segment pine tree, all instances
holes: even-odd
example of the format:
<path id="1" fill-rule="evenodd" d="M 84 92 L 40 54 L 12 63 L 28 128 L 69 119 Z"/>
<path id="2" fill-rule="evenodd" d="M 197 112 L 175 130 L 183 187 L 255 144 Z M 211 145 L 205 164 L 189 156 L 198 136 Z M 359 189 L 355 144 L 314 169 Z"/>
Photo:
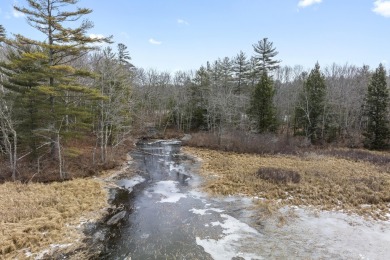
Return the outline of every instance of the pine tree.
<path id="1" fill-rule="evenodd" d="M 266 71 L 263 71 L 260 80 L 256 86 L 250 102 L 249 117 L 255 122 L 256 130 L 260 133 L 268 132 L 272 132 L 276 131 L 277 123 L 275 109 L 273 102 L 274 90 L 273 81 L 271 77 L 269 77 Z"/>
<path id="2" fill-rule="evenodd" d="M 75 28 L 69 27 L 85 15 L 91 13 L 91 9 L 83 8 L 71 9 L 79 0 L 27 0 L 28 7 L 13 6 L 16 10 L 26 15 L 27 23 L 45 35 L 43 40 L 30 39 L 19 34 L 15 34 L 15 39 L 6 39 L 4 43 L 16 50 L 21 51 L 20 56 L 10 60 L 7 64 L 0 65 L 8 73 L 9 87 L 18 88 L 22 95 L 28 94 L 33 96 L 31 106 L 37 109 L 37 105 L 40 104 L 39 110 L 46 115 L 39 129 L 35 129 L 34 133 L 50 140 L 50 150 L 51 158 L 59 161 L 60 177 L 64 178 L 62 167 L 60 141 L 70 130 L 76 130 L 76 126 L 83 122 L 87 115 L 86 111 L 81 107 L 77 106 L 80 100 L 103 98 L 97 91 L 80 84 L 79 78 L 93 76 L 90 72 L 73 67 L 71 63 L 91 50 L 96 48 L 96 43 L 104 41 L 108 42 L 109 38 L 99 39 L 90 37 L 86 35 L 88 29 L 93 28 L 92 23 L 87 20 L 82 21 L 80 25 Z M 28 64 L 36 66 L 32 73 L 18 60 L 29 59 Z M 24 46 L 29 46 L 31 50 L 23 50 Z M 30 82 L 26 86 L 26 80 Z M 25 71 L 21 75 L 20 71 Z"/>
<path id="3" fill-rule="evenodd" d="M 130 64 L 131 56 L 130 58 L 129 52 L 126 45 L 122 43 L 120 43 L 117 45 L 118 53 L 118 59 L 121 64 Z"/>
<path id="4" fill-rule="evenodd" d="M 190 97 L 190 101 L 188 105 L 189 114 L 190 114 L 191 129 L 207 129 L 207 103 L 209 98 L 210 88 L 210 76 L 208 72 L 204 66 L 201 66 L 199 70 L 197 70 L 194 80 L 189 90 Z"/>
<path id="5" fill-rule="evenodd" d="M 364 134 L 365 138 L 365 146 L 370 149 L 383 149 L 389 146 L 390 131 L 388 118 L 389 114 L 388 108 L 390 99 L 389 98 L 389 90 L 387 86 L 386 77 L 386 71 L 381 63 L 373 75 L 369 83 L 366 95 L 365 102 L 364 110 L 367 117 L 367 122 L 366 131 Z"/>
<path id="6" fill-rule="evenodd" d="M 225 90 L 230 89 L 230 87 L 232 80 L 232 72 L 233 74 L 232 67 L 232 61 L 227 57 L 226 56 L 223 60 L 218 59 L 218 62 L 221 70 L 221 74 L 220 83 Z"/>
<path id="7" fill-rule="evenodd" d="M 41 58 L 42 54 L 39 50 L 30 45 L 21 45 L 18 49 L 7 46 L 5 49 L 6 62 L 0 62 L 0 71 L 4 76 L 1 82 L 3 87 L 10 91 L 6 98 L 8 102 L 13 103 L 13 116 L 18 123 L 16 128 L 21 146 L 21 150 L 29 148 L 33 157 L 37 157 L 37 148 L 41 142 L 43 142 L 42 136 L 36 134 L 35 130 L 44 128 L 48 115 L 47 110 L 47 104 L 43 101 L 48 97 L 35 90 L 40 84 L 44 84 L 47 80 L 44 71 L 44 62 Z"/>
<path id="8" fill-rule="evenodd" d="M 0 24 L 0 44 L 5 38 L 6 34 L 5 27 L 4 29 L 3 25 Z"/>
<path id="9" fill-rule="evenodd" d="M 274 59 L 278 52 L 277 52 L 275 47 L 273 47 L 273 42 L 268 41 L 268 38 L 261 39 L 258 43 L 253 45 L 254 50 L 256 54 L 255 53 L 255 57 L 257 64 L 257 70 L 260 75 L 264 71 L 268 73 L 278 68 L 279 66 L 280 60 L 276 60 Z"/>
<path id="10" fill-rule="evenodd" d="M 315 68 L 311 70 L 311 71 L 304 83 L 303 90 L 300 95 L 299 100 L 297 106 L 295 110 L 295 129 L 303 129 L 304 133 L 311 140 L 312 144 L 324 138 L 325 123 L 324 116 L 325 103 L 326 91 L 325 79 L 324 75 L 320 72 L 320 65 L 316 62 Z"/>
<path id="11" fill-rule="evenodd" d="M 241 94 L 243 86 L 245 83 L 245 76 L 248 71 L 248 63 L 247 58 L 244 52 L 240 51 L 240 53 L 234 58 L 233 65 L 233 72 L 235 73 L 236 83 L 237 81 L 236 92 L 239 94 Z"/>

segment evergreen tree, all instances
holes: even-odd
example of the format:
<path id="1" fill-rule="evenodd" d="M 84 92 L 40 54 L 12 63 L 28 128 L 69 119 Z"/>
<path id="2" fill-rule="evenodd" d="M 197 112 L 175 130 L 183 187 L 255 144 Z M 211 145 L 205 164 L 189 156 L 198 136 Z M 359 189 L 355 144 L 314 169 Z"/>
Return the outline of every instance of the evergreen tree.
<path id="1" fill-rule="evenodd" d="M 236 81 L 237 85 L 236 88 L 236 92 L 239 94 L 241 94 L 243 86 L 245 82 L 245 74 L 247 73 L 248 69 L 248 63 L 247 58 L 244 52 L 240 51 L 240 53 L 234 58 L 233 63 L 233 71 L 235 74 Z"/>
<path id="2" fill-rule="evenodd" d="M 37 148 L 40 142 L 44 141 L 41 136 L 37 134 L 36 130 L 44 128 L 48 118 L 47 107 L 47 102 L 43 101 L 48 97 L 36 90 L 40 84 L 44 84 L 47 80 L 44 73 L 45 62 L 39 58 L 43 56 L 40 50 L 30 45 L 21 45 L 18 49 L 7 46 L 5 49 L 5 62 L 0 62 L 0 72 L 5 76 L 1 82 L 4 88 L 8 89 L 10 93 L 5 97 L 7 101 L 14 104 L 12 115 L 18 123 L 16 129 L 17 130 L 22 151 L 27 148 L 29 148 L 33 157 L 37 157 Z"/>
<path id="3" fill-rule="evenodd" d="M 249 116 L 255 123 L 256 129 L 259 133 L 268 132 L 272 132 L 276 131 L 277 125 L 275 109 L 273 102 L 274 92 L 273 80 L 267 73 L 266 71 L 263 71 L 260 80 L 256 86 L 250 102 Z"/>
<path id="4" fill-rule="evenodd" d="M 207 104 L 209 96 L 210 90 L 210 76 L 205 67 L 201 66 L 199 70 L 197 71 L 195 76 L 194 81 L 191 85 L 190 89 L 190 101 L 188 107 L 190 118 L 191 129 L 207 129 Z"/>
<path id="5" fill-rule="evenodd" d="M 303 129 L 304 133 L 311 141 L 313 143 L 324 138 L 325 125 L 324 114 L 325 104 L 326 90 L 325 79 L 324 75 L 320 72 L 320 65 L 316 62 L 315 68 L 311 70 L 311 71 L 304 83 L 303 90 L 300 95 L 299 100 L 297 106 L 295 110 L 295 129 Z"/>
<path id="6" fill-rule="evenodd" d="M 131 56 L 130 58 L 129 52 L 126 45 L 122 43 L 120 43 L 117 45 L 118 51 L 118 59 L 121 64 L 130 64 Z"/>
<path id="7" fill-rule="evenodd" d="M 36 40 L 27 38 L 17 33 L 14 39 L 6 39 L 4 43 L 21 52 L 20 56 L 9 60 L 8 64 L 0 65 L 9 75 L 10 89 L 15 88 L 21 90 L 25 87 L 28 91 L 19 92 L 23 95 L 27 93 L 33 96 L 31 106 L 46 115 L 40 127 L 33 132 L 50 140 L 50 150 L 51 158 L 59 161 L 60 177 L 64 178 L 62 167 L 60 141 L 71 129 L 75 130 L 76 124 L 83 123 L 87 115 L 82 107 L 77 106 L 81 99 L 94 99 L 103 97 L 97 91 L 83 85 L 78 81 L 80 77 L 93 76 L 90 72 L 73 67 L 71 63 L 91 50 L 96 48 L 93 44 L 104 41 L 108 42 L 109 38 L 99 39 L 90 37 L 86 35 L 88 29 L 92 28 L 92 23 L 87 20 L 82 21 L 80 25 L 75 28 L 68 28 L 85 15 L 91 13 L 91 9 L 83 8 L 78 8 L 71 10 L 72 5 L 78 4 L 78 0 L 27 0 L 28 7 L 13 6 L 16 10 L 26 15 L 27 23 L 45 35 L 44 40 Z M 31 73 L 20 60 L 29 59 L 28 65 L 32 65 L 36 68 Z M 30 50 L 23 50 L 24 46 L 30 46 Z M 26 86 L 26 80 L 30 82 Z M 41 105 L 38 110 L 37 104 Z M 21 74 L 21 70 L 25 72 Z"/>
<path id="8" fill-rule="evenodd" d="M 4 29 L 3 25 L 0 24 L 0 44 L 5 38 L 6 34 L 5 27 Z"/>
<path id="9" fill-rule="evenodd" d="M 253 45 L 254 50 L 256 54 L 255 53 L 255 57 L 257 64 L 257 70 L 260 75 L 264 71 L 268 73 L 278 68 L 279 66 L 280 60 L 276 60 L 274 59 L 278 52 L 277 52 L 275 47 L 273 47 L 273 42 L 268 41 L 268 38 L 261 39 L 258 43 Z"/>
<path id="10" fill-rule="evenodd" d="M 257 62 L 255 57 L 251 57 L 249 60 L 248 65 L 248 69 L 245 73 L 245 77 L 247 81 L 247 83 L 250 87 L 250 90 L 253 91 L 257 81 L 258 81 L 257 71 L 256 66 L 257 68 Z"/>
<path id="11" fill-rule="evenodd" d="M 222 60 L 219 59 L 218 62 L 220 66 L 221 71 L 221 75 L 220 82 L 223 88 L 228 89 L 229 89 L 230 86 L 232 81 L 232 61 L 227 57 L 226 57 Z"/>
<path id="12" fill-rule="evenodd" d="M 365 146 L 370 149 L 383 149 L 388 147 L 390 135 L 388 107 L 389 105 L 389 90 L 387 86 L 386 77 L 386 71 L 381 63 L 373 75 L 368 85 L 365 101 L 365 105 L 364 110 L 367 117 L 367 122 L 366 131 L 363 135 L 366 137 L 365 142 Z"/>

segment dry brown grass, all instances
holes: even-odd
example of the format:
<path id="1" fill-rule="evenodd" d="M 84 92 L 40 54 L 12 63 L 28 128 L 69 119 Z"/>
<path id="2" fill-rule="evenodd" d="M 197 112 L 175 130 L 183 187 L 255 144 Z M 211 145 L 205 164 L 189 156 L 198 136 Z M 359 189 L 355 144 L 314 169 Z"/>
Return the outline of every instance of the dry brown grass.
<path id="1" fill-rule="evenodd" d="M 82 219 L 86 220 L 99 218 L 103 212 L 96 209 L 102 209 L 107 206 L 107 192 L 103 187 L 103 183 L 93 179 L 78 179 L 67 182 L 45 184 L 35 183 L 28 184 L 14 183 L 5 183 L 0 185 L 0 259 L 22 259 L 27 258 L 25 252 L 37 253 L 46 248 L 50 248 L 50 244 L 74 244 L 81 243 L 82 231 L 77 227 Z"/>
<path id="2" fill-rule="evenodd" d="M 382 165 L 375 165 L 366 161 L 358 161 L 349 159 L 317 154 L 312 152 L 303 156 L 283 155 L 263 155 L 241 154 L 186 147 L 184 150 L 202 160 L 201 174 L 205 176 L 206 181 L 204 185 L 206 191 L 216 194 L 226 195 L 231 194 L 242 194 L 264 198 L 271 201 L 280 206 L 287 205 L 311 205 L 321 209 L 335 209 L 372 217 L 376 219 L 388 219 L 390 200 L 390 172 L 384 171 Z M 288 182 L 276 182 L 263 179 L 258 176 L 259 169 L 276 169 L 280 172 L 295 172 L 300 174 L 300 183 Z"/>

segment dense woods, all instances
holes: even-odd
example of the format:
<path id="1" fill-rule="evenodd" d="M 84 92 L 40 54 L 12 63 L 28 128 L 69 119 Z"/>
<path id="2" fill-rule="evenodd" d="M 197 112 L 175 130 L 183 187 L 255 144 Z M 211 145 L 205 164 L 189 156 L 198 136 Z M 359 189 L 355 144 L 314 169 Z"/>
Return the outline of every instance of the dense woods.
<path id="1" fill-rule="evenodd" d="M 81 17 L 91 12 L 91 9 L 75 7 L 78 1 L 55 0 L 43 1 L 28 0 L 28 7 L 14 7 L 26 15 L 29 25 L 44 34 L 41 39 L 29 39 L 18 33 L 12 38 L 6 37 L 6 28 L 0 27 L 1 54 L 0 71 L 0 145 L 1 159 L 0 180 L 9 179 L 31 178 L 45 169 L 60 179 L 68 178 L 73 158 L 77 158 L 84 147 L 92 147 L 88 155 L 94 165 L 105 164 L 110 157 L 109 153 L 123 144 L 129 136 L 142 136 L 152 127 L 164 133 L 170 128 L 180 133 L 203 131 L 213 134 L 220 143 L 225 135 L 237 132 L 241 136 L 272 134 L 276 139 L 285 140 L 287 145 L 293 136 L 299 136 L 312 145 L 336 144 L 348 147 L 366 147 L 372 149 L 387 149 L 389 145 L 389 96 L 388 77 L 383 65 L 373 68 L 348 64 L 333 64 L 322 67 L 318 63 L 308 70 L 299 65 L 292 67 L 283 65 L 277 58 L 278 53 L 271 40 L 264 38 L 253 46 L 253 53 L 247 54 L 241 51 L 235 56 L 220 58 L 214 61 L 205 61 L 204 65 L 193 71 L 179 71 L 171 73 L 136 67 L 131 63 L 130 52 L 124 44 L 111 42 L 112 38 L 91 38 L 86 34 L 93 24 Z M 97 43 L 107 43 L 102 47 Z"/>

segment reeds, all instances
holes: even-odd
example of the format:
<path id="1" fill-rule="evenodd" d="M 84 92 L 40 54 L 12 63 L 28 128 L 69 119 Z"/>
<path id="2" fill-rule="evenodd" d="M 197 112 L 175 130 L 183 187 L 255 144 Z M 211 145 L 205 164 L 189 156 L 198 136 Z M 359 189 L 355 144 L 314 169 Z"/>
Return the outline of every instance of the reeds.
<path id="1" fill-rule="evenodd" d="M 101 183 L 93 179 L 78 179 L 66 182 L 46 184 L 33 183 L 29 184 L 15 183 L 5 183 L 0 185 L 0 259 L 12 259 L 16 258 L 21 259 L 28 258 L 25 252 L 36 253 L 46 248 L 50 248 L 50 244 L 74 244 L 81 243 L 80 238 L 82 237 L 81 230 L 77 228 L 82 218 L 87 219 L 96 219 L 103 213 L 96 210 L 106 207 L 107 194 Z"/>
<path id="2" fill-rule="evenodd" d="M 340 210 L 378 219 L 388 219 L 390 203 L 390 173 L 383 169 L 383 165 L 376 165 L 371 161 L 359 160 L 347 156 L 335 157 L 331 154 L 312 152 L 300 155 L 264 155 L 244 154 L 186 147 L 185 151 L 198 157 L 202 160 L 201 172 L 206 180 L 204 187 L 206 191 L 219 195 L 240 194 L 262 198 L 272 202 L 277 206 L 296 205 L 314 206 L 320 209 L 333 210 Z M 387 157 L 386 153 L 378 156 Z"/>

